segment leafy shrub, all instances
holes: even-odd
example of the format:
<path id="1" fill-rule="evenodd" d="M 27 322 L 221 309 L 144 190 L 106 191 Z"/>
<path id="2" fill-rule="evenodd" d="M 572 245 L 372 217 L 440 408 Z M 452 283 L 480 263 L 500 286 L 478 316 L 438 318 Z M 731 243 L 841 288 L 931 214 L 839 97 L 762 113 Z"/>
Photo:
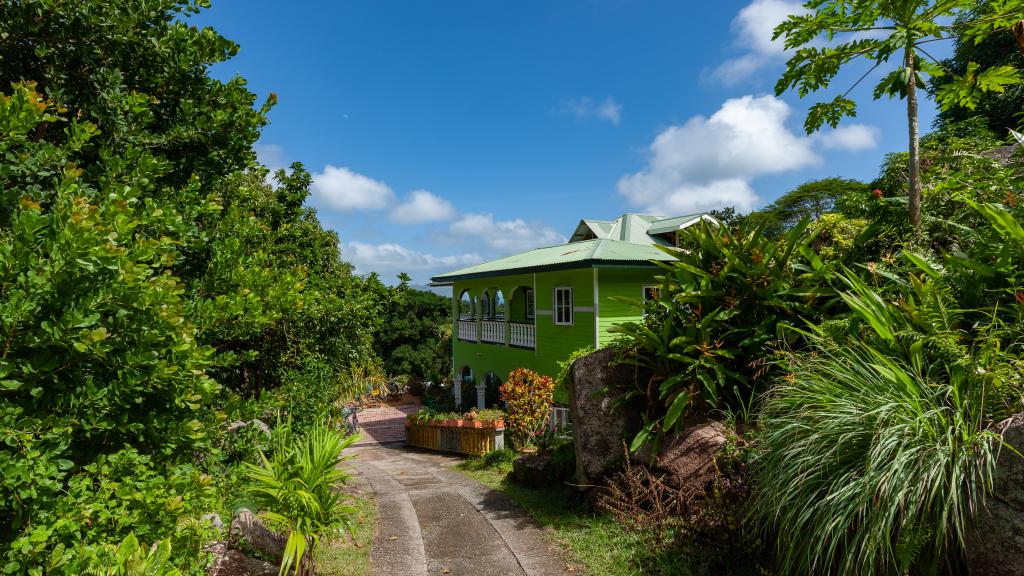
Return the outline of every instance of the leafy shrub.
<path id="1" fill-rule="evenodd" d="M 820 287 L 829 272 L 808 247 L 814 236 L 805 233 L 809 222 L 805 219 L 778 241 L 766 237 L 760 228 L 749 229 L 743 224 L 734 232 L 704 223 L 682 231 L 681 249 L 664 249 L 678 260 L 664 264 L 662 296 L 652 304 L 643 321 L 614 326 L 611 330 L 625 335 L 620 346 L 624 361 L 654 371 L 654 379 L 626 392 L 623 402 L 641 396 L 645 402 L 644 425 L 629 447 L 634 451 L 668 431 L 680 428 L 687 412 L 722 410 L 738 412 L 744 420 L 751 417 L 754 400 L 770 380 L 764 377 L 771 365 L 764 362 L 772 355 L 773 344 L 794 336 L 783 328 L 824 311 L 831 289 Z M 796 265 L 800 255 L 809 259 L 812 266 Z"/>
<path id="2" fill-rule="evenodd" d="M 507 418 L 506 425 L 512 444 L 516 447 L 525 447 L 541 432 L 548 417 L 554 388 L 554 383 L 550 377 L 539 375 L 531 370 L 519 368 L 512 371 L 507 380 L 500 388 L 501 398 L 507 406 Z"/>
<path id="3" fill-rule="evenodd" d="M 257 465 L 247 464 L 246 469 L 251 484 L 248 491 L 270 527 L 288 536 L 281 567 L 282 574 L 293 569 L 296 576 L 313 574 L 312 558 L 314 550 L 324 536 L 342 533 L 356 512 L 354 507 L 346 504 L 346 496 L 337 488 L 351 477 L 340 465 L 350 457 L 341 455 L 342 451 L 359 439 L 358 435 L 345 436 L 340 433 L 321 427 L 315 427 L 304 437 L 294 436 L 280 439 L 271 457 L 261 454 L 261 463 Z"/>
<path id="4" fill-rule="evenodd" d="M 849 271 L 844 278 L 852 290 L 841 295 L 854 313 L 848 334 L 818 330 L 811 335 L 811 350 L 789 356 L 787 376 L 780 380 L 767 399 L 762 415 L 762 449 L 757 463 L 759 492 L 755 516 L 763 527 L 780 531 L 779 556 L 784 572 L 831 571 L 854 574 L 883 574 L 917 568 L 932 570 L 959 557 L 973 516 L 990 489 L 999 439 L 992 425 L 1020 409 L 1024 387 L 1019 374 L 1020 361 L 1004 352 L 1000 323 L 978 323 L 957 306 L 949 275 L 920 254 L 904 255 L 922 273 L 899 285 L 899 298 L 891 301 Z M 821 538 L 788 537 L 792 534 L 820 534 Z"/>

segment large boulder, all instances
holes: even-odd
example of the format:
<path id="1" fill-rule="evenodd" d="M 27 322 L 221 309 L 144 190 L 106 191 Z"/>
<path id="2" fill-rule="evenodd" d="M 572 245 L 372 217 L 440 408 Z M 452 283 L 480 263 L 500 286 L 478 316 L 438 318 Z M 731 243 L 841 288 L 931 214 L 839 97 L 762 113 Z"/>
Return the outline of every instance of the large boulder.
<path id="1" fill-rule="evenodd" d="M 540 453 L 538 454 L 525 454 L 518 457 L 513 461 L 512 472 L 513 479 L 521 485 L 539 488 L 553 483 L 555 474 L 553 464 L 553 459 L 551 453 Z"/>
<path id="2" fill-rule="evenodd" d="M 649 468 L 665 473 L 664 480 L 673 487 L 683 492 L 686 497 L 701 495 L 718 474 L 716 462 L 718 453 L 727 441 L 726 428 L 722 423 L 706 420 L 687 424 L 681 432 L 664 438 L 657 454 L 652 454 L 651 444 L 642 447 L 635 458 Z"/>
<path id="3" fill-rule="evenodd" d="M 239 551 L 247 555 L 277 563 L 280 563 L 287 540 L 287 536 L 276 533 L 265 526 L 253 512 L 245 508 L 241 508 L 235 514 L 231 523 L 228 544 L 229 549 Z"/>
<path id="4" fill-rule="evenodd" d="M 265 561 L 247 557 L 237 550 L 229 549 L 226 542 L 213 542 L 203 550 L 212 554 L 212 561 L 205 572 L 210 576 L 276 576 L 280 573 L 278 567 Z"/>
<path id="5" fill-rule="evenodd" d="M 1001 450 L 997 462 L 993 494 L 987 499 L 984 507 L 976 512 L 973 529 L 967 535 L 966 547 L 967 565 L 971 574 L 990 576 L 1024 576 L 1024 457 L 1024 414 L 1018 414 L 1001 425 L 1005 445 Z"/>
<path id="6" fill-rule="evenodd" d="M 621 391 L 632 385 L 646 375 L 638 374 L 636 366 L 614 365 L 616 351 L 606 348 L 576 360 L 571 367 L 572 373 L 569 384 L 570 406 L 572 415 L 574 444 L 576 456 L 576 478 L 578 485 L 584 488 L 599 484 L 604 477 L 618 468 L 624 457 L 624 441 L 639 429 L 640 413 L 635 407 L 625 407 L 621 410 L 613 409 Z"/>

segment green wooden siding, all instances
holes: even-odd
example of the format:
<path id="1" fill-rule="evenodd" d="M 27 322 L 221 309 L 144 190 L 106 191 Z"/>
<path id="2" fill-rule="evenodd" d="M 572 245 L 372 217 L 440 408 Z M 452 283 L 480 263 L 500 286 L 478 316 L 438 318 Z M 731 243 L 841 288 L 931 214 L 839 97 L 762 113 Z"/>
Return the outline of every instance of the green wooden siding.
<path id="1" fill-rule="evenodd" d="M 639 308 L 616 300 L 616 298 L 626 298 L 641 301 L 643 286 L 658 284 L 653 278 L 660 273 L 662 269 L 647 268 L 643 269 L 627 268 L 602 268 L 598 270 L 599 286 L 599 316 L 598 337 L 600 346 L 605 346 L 618 335 L 607 332 L 613 325 L 625 322 L 641 320 L 642 312 Z"/>
<path id="2" fill-rule="evenodd" d="M 522 367 L 532 369 L 543 375 L 556 376 L 558 364 L 579 348 L 608 343 L 614 336 L 606 331 L 611 325 L 640 317 L 640 311 L 612 300 L 611 296 L 626 296 L 639 299 L 642 295 L 642 285 L 652 283 L 658 268 L 603 268 L 597 270 L 599 301 L 597 305 L 598 321 L 595 327 L 595 303 L 594 298 L 595 268 L 574 269 L 455 281 L 453 288 L 452 318 L 458 318 L 458 302 L 463 292 L 468 289 L 475 303 L 475 313 L 479 318 L 481 298 L 486 290 L 492 297 L 499 289 L 505 298 L 506 322 L 526 321 L 525 288 L 534 288 L 535 304 L 536 350 L 528 350 L 497 344 L 459 341 L 457 325 L 453 331 L 454 369 L 459 372 L 465 365 L 471 368 L 478 383 L 491 371 L 503 382 L 511 370 Z M 564 286 L 573 288 L 573 322 L 571 326 L 555 325 L 553 316 L 554 288 Z"/>

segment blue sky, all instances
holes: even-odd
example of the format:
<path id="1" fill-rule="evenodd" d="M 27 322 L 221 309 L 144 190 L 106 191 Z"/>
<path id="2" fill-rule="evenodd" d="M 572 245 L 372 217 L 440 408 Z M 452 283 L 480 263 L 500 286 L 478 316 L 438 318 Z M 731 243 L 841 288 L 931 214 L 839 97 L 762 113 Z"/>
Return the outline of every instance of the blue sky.
<path id="1" fill-rule="evenodd" d="M 860 113 L 838 129 L 807 138 L 801 127 L 807 107 L 846 88 L 864 69 L 845 72 L 833 89 L 803 100 L 790 93 L 776 99 L 771 90 L 786 61 L 781 45 L 770 41 L 770 29 L 800 3 L 784 0 L 730 2 L 580 1 L 391 1 L 281 2 L 214 0 L 213 8 L 192 19 L 195 24 L 210 25 L 242 47 L 237 57 L 213 69 L 218 78 L 242 75 L 261 98 L 272 91 L 280 97 L 257 149 L 262 161 L 273 168 L 301 160 L 315 177 L 311 200 L 325 225 L 339 232 L 343 255 L 363 273 L 376 271 L 388 282 L 403 270 L 424 284 L 431 275 L 520 250 L 563 242 L 581 217 L 611 219 L 626 211 L 676 215 L 730 204 L 749 212 L 806 180 L 836 175 L 871 180 L 884 154 L 906 148 L 905 112 L 901 101 L 871 101 L 872 81 L 854 90 Z M 929 126 L 935 111 L 929 101 L 922 110 L 922 126 Z"/>

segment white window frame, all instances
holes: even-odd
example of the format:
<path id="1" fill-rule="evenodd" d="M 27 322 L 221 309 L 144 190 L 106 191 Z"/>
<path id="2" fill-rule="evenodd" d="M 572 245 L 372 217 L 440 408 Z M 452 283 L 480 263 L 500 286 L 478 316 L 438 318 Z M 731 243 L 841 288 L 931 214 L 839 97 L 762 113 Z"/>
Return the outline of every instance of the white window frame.
<path id="1" fill-rule="evenodd" d="M 554 325 L 565 326 L 572 326 L 574 319 L 574 309 L 573 288 L 570 286 L 557 286 L 553 288 L 552 313 L 552 317 Z M 568 302 L 567 306 L 568 316 L 568 321 L 559 321 L 559 316 L 560 306 L 558 298 L 559 292 L 568 292 Z M 564 303 L 561 307 L 565 307 Z"/>
<path id="2" fill-rule="evenodd" d="M 648 301 L 647 294 L 648 289 L 653 289 L 659 291 L 659 293 L 663 286 L 651 284 L 646 284 L 648 285 L 643 285 L 641 292 L 641 296 L 642 304 L 646 305 Z M 660 294 L 659 297 L 660 300 Z"/>
<path id="3" fill-rule="evenodd" d="M 526 288 L 524 293 L 526 298 L 525 307 L 525 319 L 534 320 L 536 315 L 534 292 L 532 288 Z"/>

